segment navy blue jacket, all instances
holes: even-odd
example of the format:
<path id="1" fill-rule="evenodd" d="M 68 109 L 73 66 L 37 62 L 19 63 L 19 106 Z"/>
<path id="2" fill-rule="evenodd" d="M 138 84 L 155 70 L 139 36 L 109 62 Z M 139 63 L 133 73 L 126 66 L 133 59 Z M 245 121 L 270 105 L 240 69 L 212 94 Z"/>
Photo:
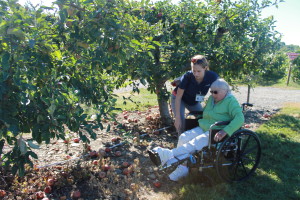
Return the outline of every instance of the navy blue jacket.
<path id="1" fill-rule="evenodd" d="M 197 104 L 195 103 L 199 103 L 194 99 L 196 98 L 196 94 L 200 94 L 204 96 L 206 95 L 212 83 L 218 78 L 218 74 L 212 71 L 206 71 L 203 80 L 200 84 L 198 83 L 197 82 L 192 72 L 193 71 L 188 71 L 181 77 L 181 81 L 177 88 L 176 89 L 175 88 L 176 92 L 178 87 L 184 90 L 183 97 L 182 95 L 182 100 L 187 104 L 191 106 Z"/>

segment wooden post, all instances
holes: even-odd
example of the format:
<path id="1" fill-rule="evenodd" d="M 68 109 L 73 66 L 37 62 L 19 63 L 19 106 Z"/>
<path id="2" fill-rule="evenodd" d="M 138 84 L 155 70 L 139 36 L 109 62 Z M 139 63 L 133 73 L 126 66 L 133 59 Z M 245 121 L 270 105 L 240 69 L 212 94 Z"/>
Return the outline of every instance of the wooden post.
<path id="1" fill-rule="evenodd" d="M 249 103 L 250 95 L 250 85 L 248 85 L 248 89 L 247 98 L 247 105 Z"/>
<path id="2" fill-rule="evenodd" d="M 291 61 L 290 61 L 288 73 L 287 84 L 288 87 L 290 79 L 292 67 Z"/>

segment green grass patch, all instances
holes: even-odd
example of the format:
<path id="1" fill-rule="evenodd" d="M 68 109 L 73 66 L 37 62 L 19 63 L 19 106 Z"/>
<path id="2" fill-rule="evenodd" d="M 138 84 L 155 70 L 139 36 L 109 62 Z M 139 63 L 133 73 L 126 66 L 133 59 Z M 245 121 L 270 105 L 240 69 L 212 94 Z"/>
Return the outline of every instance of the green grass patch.
<path id="1" fill-rule="evenodd" d="M 141 88 L 139 93 L 135 92 L 128 92 L 116 93 L 117 97 L 118 96 L 117 100 L 116 105 L 117 108 L 121 108 L 123 110 L 138 110 L 143 111 L 150 107 L 154 106 L 158 104 L 157 99 L 157 95 L 147 90 L 148 89 Z"/>
<path id="2" fill-rule="evenodd" d="M 300 113 L 300 104 L 286 104 L 279 114 L 275 115 L 268 121 L 258 128 L 256 131 L 260 138 L 262 146 L 262 156 L 260 164 L 254 176 L 246 181 L 230 184 L 217 180 L 214 186 L 206 188 L 200 185 L 186 181 L 178 191 L 179 199 L 195 199 L 199 200 L 204 199 L 229 200 L 233 199 L 238 200 L 248 200 L 259 199 L 263 200 L 278 199 L 300 199 L 300 126 L 300 118 L 293 115 L 299 113 Z"/>
<path id="3" fill-rule="evenodd" d="M 281 79 L 276 83 L 269 86 L 281 88 L 292 89 L 300 89 L 300 84 L 292 81 L 293 80 L 290 80 L 288 86 L 287 83 L 287 78 L 282 78 L 284 79 Z"/>
<path id="4" fill-rule="evenodd" d="M 285 105 L 281 111 L 282 114 L 285 114 L 290 115 L 297 118 L 300 118 L 300 111 L 299 113 L 300 107 L 300 103 L 285 103 Z"/>

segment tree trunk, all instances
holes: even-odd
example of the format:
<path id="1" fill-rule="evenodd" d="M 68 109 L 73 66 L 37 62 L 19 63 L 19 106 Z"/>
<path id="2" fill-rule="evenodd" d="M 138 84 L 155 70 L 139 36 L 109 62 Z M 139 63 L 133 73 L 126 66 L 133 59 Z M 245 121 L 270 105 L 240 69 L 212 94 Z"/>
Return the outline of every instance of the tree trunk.
<path id="1" fill-rule="evenodd" d="M 170 115 L 169 108 L 169 102 L 168 104 L 169 98 L 169 93 L 165 85 L 165 81 L 161 81 L 156 84 L 156 91 L 159 108 L 159 112 L 160 112 L 162 126 L 173 126 L 173 120 Z"/>

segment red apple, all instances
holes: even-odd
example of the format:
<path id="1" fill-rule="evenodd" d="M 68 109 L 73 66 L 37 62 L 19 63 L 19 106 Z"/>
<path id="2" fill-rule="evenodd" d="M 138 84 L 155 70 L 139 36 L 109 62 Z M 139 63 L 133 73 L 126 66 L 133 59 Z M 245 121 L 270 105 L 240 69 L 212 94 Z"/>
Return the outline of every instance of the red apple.
<path id="1" fill-rule="evenodd" d="M 92 162 L 94 165 L 98 165 L 99 161 L 98 163 L 98 160 L 93 160 L 93 162 Z"/>
<path id="2" fill-rule="evenodd" d="M 0 197 L 5 197 L 6 195 L 6 191 L 4 190 L 0 190 Z"/>
<path id="3" fill-rule="evenodd" d="M 128 120 L 126 119 L 128 119 L 128 115 L 124 115 L 124 119 Z"/>
<path id="4" fill-rule="evenodd" d="M 108 164 L 106 164 L 102 166 L 102 170 L 107 171 L 110 169 L 110 165 Z"/>
<path id="5" fill-rule="evenodd" d="M 90 157 L 93 157 L 91 158 L 96 157 L 98 156 L 98 153 L 95 151 L 90 151 L 92 152 L 89 152 Z"/>
<path id="6" fill-rule="evenodd" d="M 161 182 L 157 180 L 153 182 L 153 184 L 156 188 L 160 188 L 161 186 Z"/>
<path id="7" fill-rule="evenodd" d="M 51 186 L 47 186 L 44 188 L 44 192 L 47 194 L 51 193 L 52 189 Z"/>
<path id="8" fill-rule="evenodd" d="M 80 198 L 81 196 L 81 192 L 78 190 L 76 190 L 72 192 L 71 197 L 74 198 Z"/>
<path id="9" fill-rule="evenodd" d="M 47 180 L 47 185 L 49 186 L 53 186 L 54 184 L 54 179 L 51 179 L 51 178 Z"/>
<path id="10" fill-rule="evenodd" d="M 86 148 L 87 151 L 91 151 L 91 146 L 89 145 L 87 145 Z"/>
<path id="11" fill-rule="evenodd" d="M 41 199 L 44 198 L 44 192 L 40 191 L 35 193 L 37 199 Z"/>
<path id="12" fill-rule="evenodd" d="M 118 137 L 114 137 L 110 140 L 113 142 L 116 142 L 121 139 Z"/>
<path id="13" fill-rule="evenodd" d="M 246 128 L 250 128 L 250 125 L 249 124 L 245 124 L 244 127 Z"/>
<path id="14" fill-rule="evenodd" d="M 123 169 L 123 173 L 124 175 L 128 175 L 130 172 L 128 168 L 124 168 L 126 169 Z"/>
<path id="15" fill-rule="evenodd" d="M 102 171 L 99 173 L 99 178 L 105 178 L 106 177 L 106 173 Z"/>
<path id="16" fill-rule="evenodd" d="M 126 167 L 130 166 L 130 163 L 129 163 L 125 161 L 125 162 L 122 163 L 123 168 L 124 167 Z"/>
<path id="17" fill-rule="evenodd" d="M 111 150 L 108 146 L 106 149 L 105 147 L 105 152 L 108 152 L 106 153 L 111 152 Z"/>
<path id="18" fill-rule="evenodd" d="M 75 143 L 79 143 L 80 139 L 81 138 L 74 138 L 73 141 Z"/>
<path id="19" fill-rule="evenodd" d="M 159 133 L 159 131 L 154 131 L 153 133 L 156 135 L 160 134 Z"/>
<path id="20" fill-rule="evenodd" d="M 63 143 L 68 144 L 69 142 L 69 140 L 67 139 L 63 141 L 65 142 Z"/>
<path id="21" fill-rule="evenodd" d="M 114 47 L 109 47 L 108 50 L 110 52 L 112 52 L 113 48 Z"/>
<path id="22" fill-rule="evenodd" d="M 122 152 L 120 151 L 116 151 L 115 154 L 115 156 L 119 156 L 118 157 L 122 155 Z"/>

